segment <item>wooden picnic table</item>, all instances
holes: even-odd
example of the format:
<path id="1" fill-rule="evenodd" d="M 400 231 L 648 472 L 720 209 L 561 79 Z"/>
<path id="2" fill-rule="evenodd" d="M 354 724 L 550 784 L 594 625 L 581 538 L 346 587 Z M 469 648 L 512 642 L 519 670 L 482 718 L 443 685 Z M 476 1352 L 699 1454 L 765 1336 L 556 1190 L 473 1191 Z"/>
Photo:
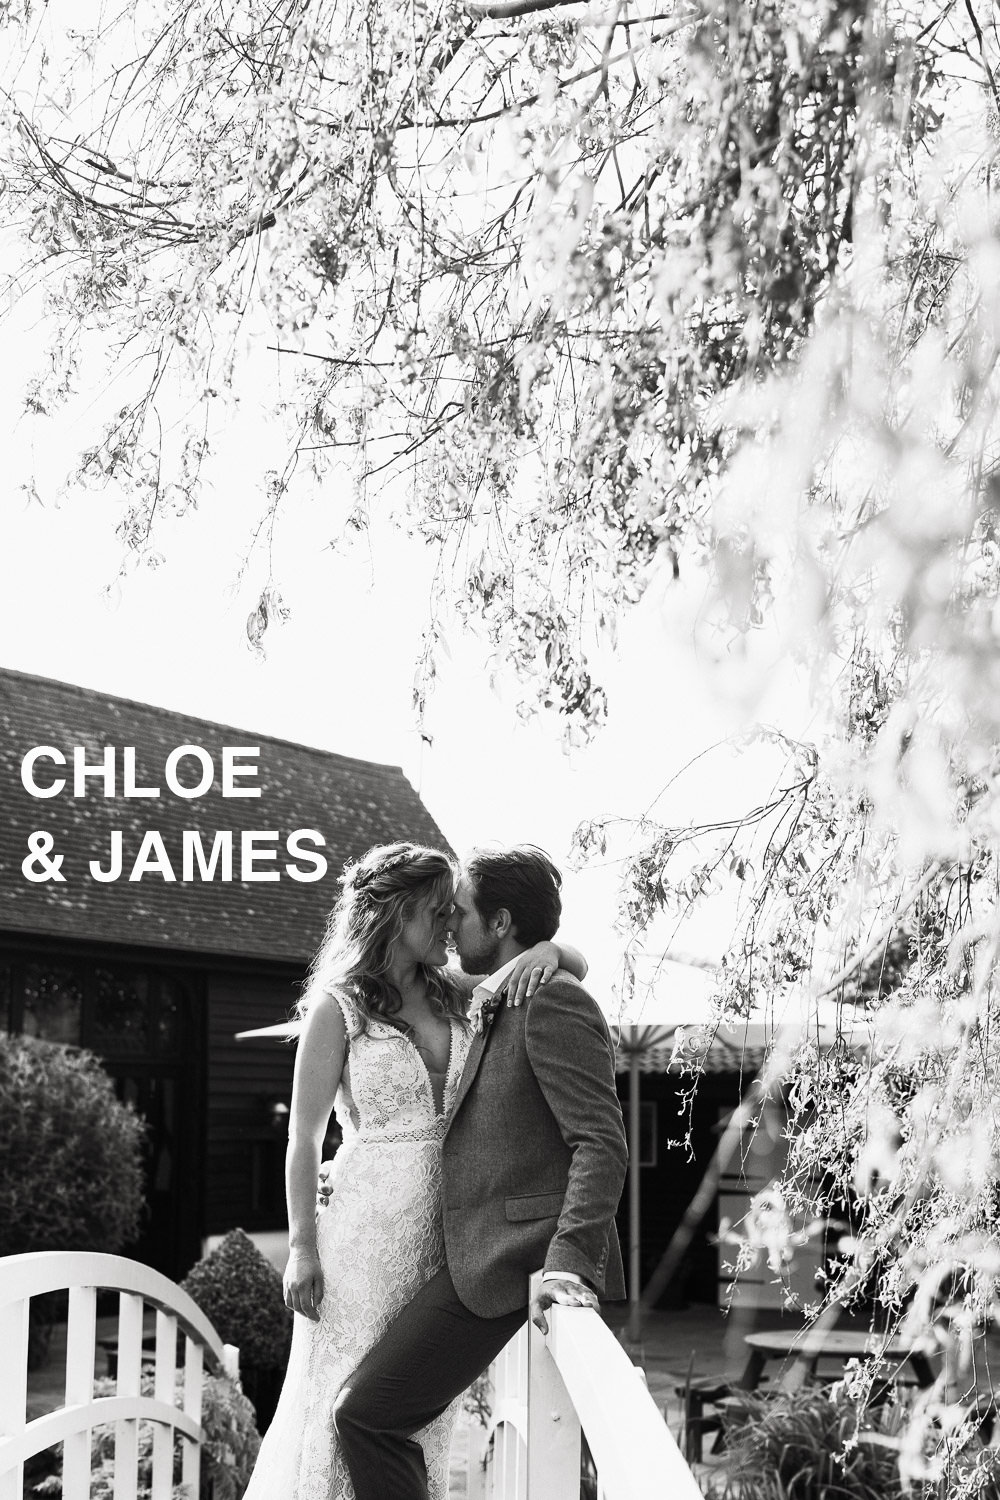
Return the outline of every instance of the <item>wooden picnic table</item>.
<path id="1" fill-rule="evenodd" d="M 885 1339 L 869 1331 L 798 1329 L 752 1333 L 743 1337 L 748 1349 L 748 1358 L 736 1389 L 750 1391 L 757 1389 L 768 1361 L 780 1360 L 786 1363 L 778 1382 L 780 1389 L 791 1391 L 797 1389 L 815 1373 L 820 1358 L 837 1359 L 844 1365 L 849 1359 L 879 1355 L 891 1366 L 901 1368 L 908 1362 L 918 1385 L 925 1388 L 933 1384 L 935 1376 L 926 1352 L 909 1341 L 896 1337 Z"/>

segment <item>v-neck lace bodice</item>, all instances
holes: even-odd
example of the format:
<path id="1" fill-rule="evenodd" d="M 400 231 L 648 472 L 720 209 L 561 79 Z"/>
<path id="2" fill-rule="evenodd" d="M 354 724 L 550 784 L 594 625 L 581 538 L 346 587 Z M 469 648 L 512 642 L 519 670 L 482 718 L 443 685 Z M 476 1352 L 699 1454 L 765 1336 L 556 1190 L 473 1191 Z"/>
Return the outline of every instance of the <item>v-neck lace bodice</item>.
<path id="1" fill-rule="evenodd" d="M 442 1106 L 439 1110 L 430 1069 L 411 1039 L 396 1026 L 373 1017 L 363 1033 L 350 1037 L 347 1060 L 334 1108 L 346 1143 L 354 1136 L 366 1141 L 441 1139 L 451 1110 L 469 1045 L 469 1031 L 456 1019 L 450 1019 L 451 1036 L 447 1066 L 443 1077 Z M 356 1021 L 349 1001 L 341 1001 L 350 1034 Z"/>

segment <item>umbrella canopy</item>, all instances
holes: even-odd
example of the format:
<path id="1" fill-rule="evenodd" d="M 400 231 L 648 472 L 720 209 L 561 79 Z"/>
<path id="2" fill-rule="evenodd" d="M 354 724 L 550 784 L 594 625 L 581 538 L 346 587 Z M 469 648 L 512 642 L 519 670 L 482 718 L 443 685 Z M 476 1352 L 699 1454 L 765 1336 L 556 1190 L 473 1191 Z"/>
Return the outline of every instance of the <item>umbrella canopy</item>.
<path id="1" fill-rule="evenodd" d="M 842 1006 L 828 998 L 816 999 L 805 984 L 781 999 L 754 1006 L 746 1018 L 720 1026 L 712 1000 L 718 985 L 717 970 L 699 960 L 688 961 L 645 955 L 637 961 L 633 994 L 623 1006 L 606 1010 L 611 1026 L 620 1030 L 619 1069 L 624 1072 L 634 1051 L 639 1051 L 641 1072 L 666 1071 L 673 1060 L 705 1053 L 708 1069 L 713 1071 L 713 1052 L 738 1069 L 744 1052 L 756 1058 L 776 1043 L 811 1039 L 826 1047 L 841 1039 L 852 1045 L 867 1045 L 872 1040 L 868 1016 L 862 1007 Z"/>
<path id="2" fill-rule="evenodd" d="M 260 1038 L 276 1040 L 289 1040 L 298 1036 L 303 1024 L 301 1020 L 293 1020 L 264 1027 L 241 1031 L 235 1034 L 235 1039 L 239 1040 Z"/>

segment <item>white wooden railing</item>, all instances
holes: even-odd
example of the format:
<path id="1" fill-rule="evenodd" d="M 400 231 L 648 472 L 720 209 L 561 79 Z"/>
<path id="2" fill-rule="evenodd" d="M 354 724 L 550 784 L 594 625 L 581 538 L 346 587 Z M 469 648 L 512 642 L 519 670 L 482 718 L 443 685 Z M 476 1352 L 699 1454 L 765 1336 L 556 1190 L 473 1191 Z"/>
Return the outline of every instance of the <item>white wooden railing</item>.
<path id="1" fill-rule="evenodd" d="M 181 1437 L 182 1481 L 197 1500 L 200 1479 L 202 1385 L 204 1364 L 238 1374 L 238 1350 L 222 1344 L 212 1326 L 191 1298 L 163 1275 L 130 1260 L 98 1253 L 47 1252 L 0 1258 L 0 1500 L 22 1500 L 24 1464 L 29 1458 L 61 1442 L 63 1446 L 63 1500 L 86 1500 L 90 1492 L 92 1430 L 100 1426 L 115 1424 L 115 1500 L 136 1500 L 139 1421 L 153 1423 L 152 1500 L 169 1500 L 173 1487 L 174 1435 Z M 65 1389 L 62 1407 L 27 1421 L 28 1310 L 30 1297 L 63 1289 L 69 1289 Z M 97 1290 L 119 1291 L 116 1395 L 94 1399 Z M 141 1395 L 144 1309 L 148 1304 L 156 1313 L 153 1395 Z M 176 1405 L 178 1332 L 184 1335 L 182 1405 Z"/>
<path id="2" fill-rule="evenodd" d="M 636 1367 L 595 1310 L 554 1306 L 548 1312 L 549 1333 L 544 1337 L 530 1322 L 514 1337 L 491 1367 L 491 1415 L 486 1429 L 474 1428 L 469 1474 L 469 1500 L 579 1500 L 581 1493 L 581 1434 L 585 1437 L 596 1471 L 597 1500 L 703 1500 L 701 1490 Z"/>

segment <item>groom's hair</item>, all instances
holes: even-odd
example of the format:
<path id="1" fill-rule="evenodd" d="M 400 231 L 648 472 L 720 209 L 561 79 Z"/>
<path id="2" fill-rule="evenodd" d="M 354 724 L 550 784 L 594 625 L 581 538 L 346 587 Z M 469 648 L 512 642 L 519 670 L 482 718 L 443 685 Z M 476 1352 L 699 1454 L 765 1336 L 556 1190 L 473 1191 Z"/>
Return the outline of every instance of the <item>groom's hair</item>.
<path id="1" fill-rule="evenodd" d="M 510 913 L 517 941 L 526 947 L 552 938 L 558 928 L 561 914 L 561 874 L 545 852 L 534 845 L 522 845 L 500 850 L 476 849 L 463 862 L 463 871 L 470 881 L 476 906 L 482 918 L 488 922 L 503 907 Z"/>

